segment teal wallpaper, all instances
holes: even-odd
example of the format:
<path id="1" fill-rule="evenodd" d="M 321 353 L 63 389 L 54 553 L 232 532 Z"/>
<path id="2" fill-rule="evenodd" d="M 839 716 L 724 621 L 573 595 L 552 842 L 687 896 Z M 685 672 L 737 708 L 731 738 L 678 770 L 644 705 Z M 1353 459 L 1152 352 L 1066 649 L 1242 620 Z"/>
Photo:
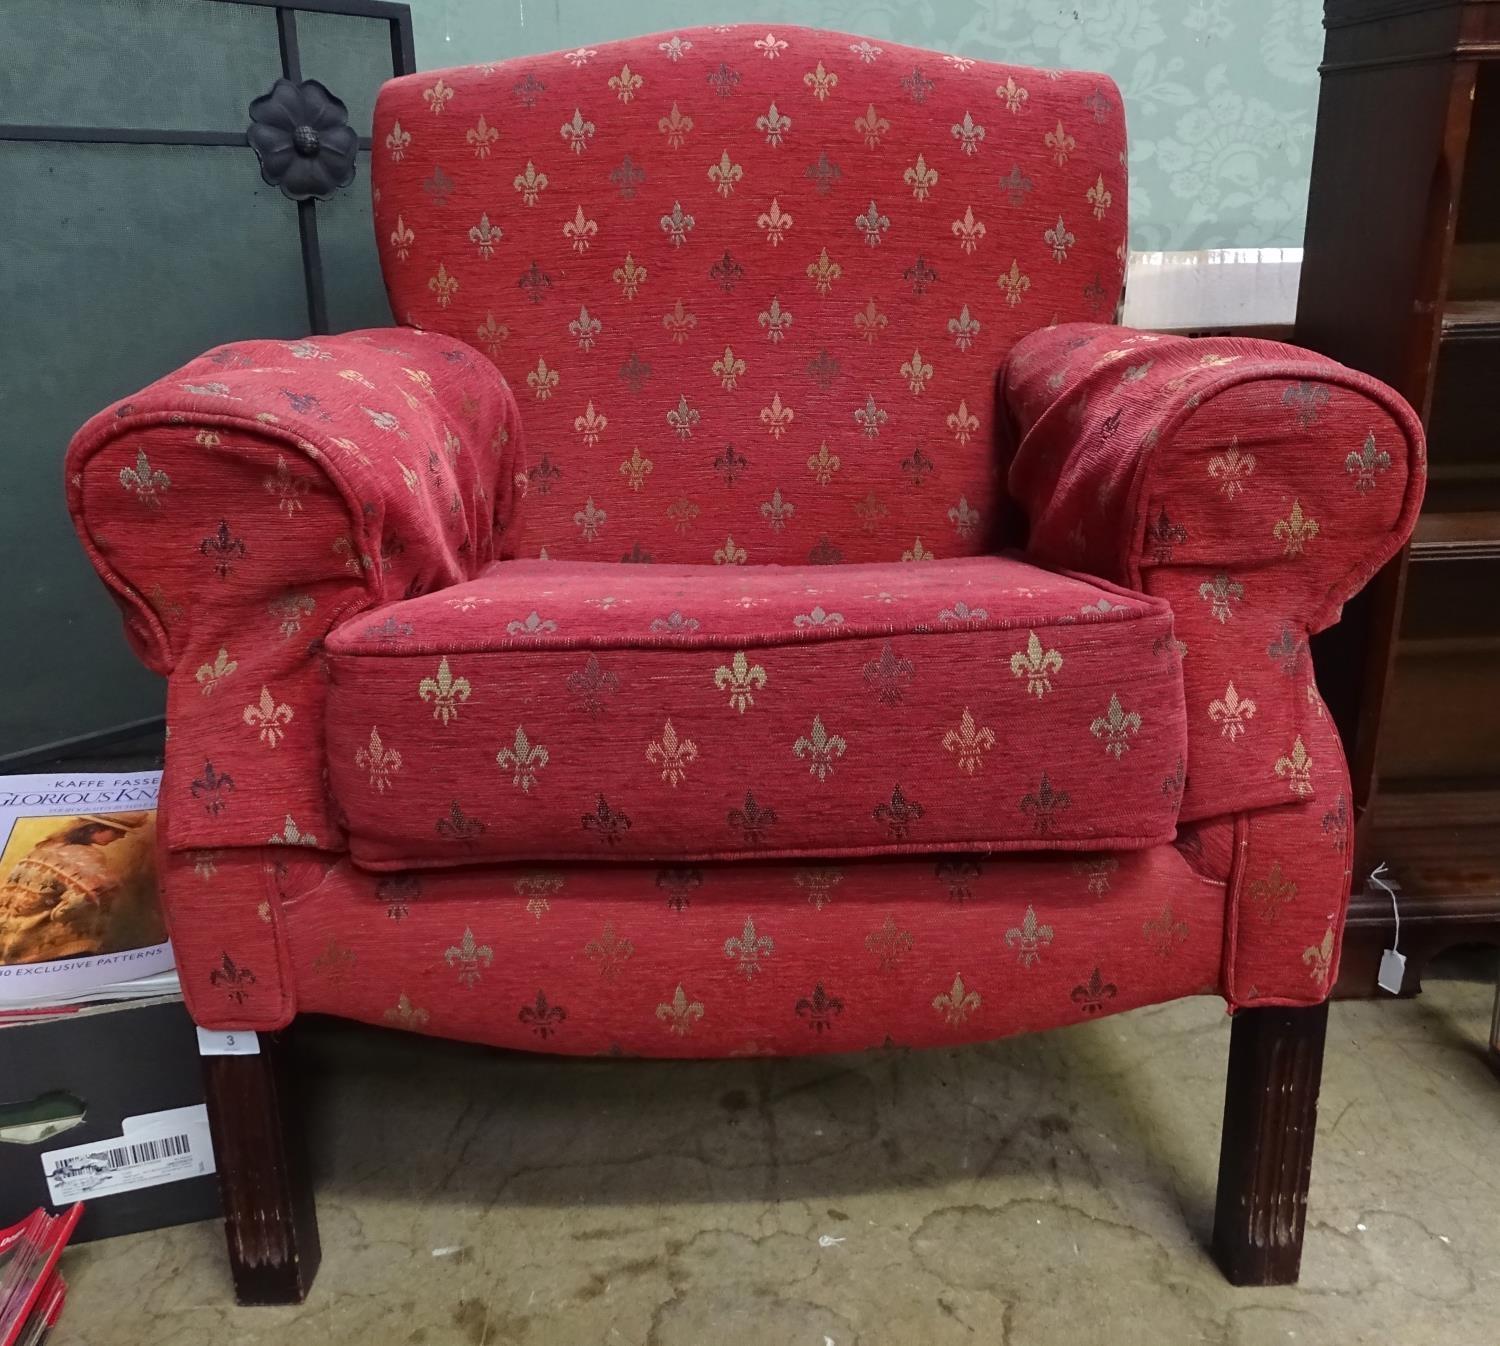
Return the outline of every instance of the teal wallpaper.
<path id="1" fill-rule="evenodd" d="M 1124 90 L 1131 133 L 1131 246 L 1146 251 L 1230 247 L 1301 246 L 1322 47 L 1321 0 L 628 0 L 411 0 L 419 65 L 429 68 L 562 48 L 678 27 L 721 22 L 796 23 L 834 28 L 986 59 L 1107 71 Z"/>

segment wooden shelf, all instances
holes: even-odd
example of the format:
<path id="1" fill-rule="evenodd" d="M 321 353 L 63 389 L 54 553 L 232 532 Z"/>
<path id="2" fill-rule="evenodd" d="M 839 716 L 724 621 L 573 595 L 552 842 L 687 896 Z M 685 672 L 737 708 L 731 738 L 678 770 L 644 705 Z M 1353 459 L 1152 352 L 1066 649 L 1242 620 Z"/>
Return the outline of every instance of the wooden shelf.
<path id="1" fill-rule="evenodd" d="M 1404 790 L 1400 781 L 1384 782 L 1370 812 L 1371 854 L 1377 861 L 1386 860 L 1405 897 L 1500 898 L 1500 788 L 1469 788 Z"/>
<path id="2" fill-rule="evenodd" d="M 1457 341 L 1500 340 L 1500 299 L 1462 299 L 1448 301 L 1444 306 L 1441 324 L 1441 339 L 1446 342 Z"/>
<path id="3" fill-rule="evenodd" d="M 1415 990 L 1427 958 L 1455 943 L 1500 942 L 1500 605 L 1491 600 L 1500 572 L 1500 433 L 1494 408 L 1500 381 L 1500 85 L 1500 46 L 1479 40 L 1478 14 L 1500 19 L 1500 0 L 1325 0 L 1328 24 L 1298 304 L 1297 341 L 1387 382 L 1424 413 L 1430 450 L 1428 493 L 1407 558 L 1349 604 L 1344 619 L 1314 646 L 1320 684 L 1350 751 L 1352 792 L 1358 824 L 1353 862 L 1356 871 L 1339 993 L 1373 995 L 1381 954 L 1393 935 L 1390 900 L 1362 880 L 1382 860 L 1402 887 L 1401 946 L 1408 956 L 1406 991 Z"/>
<path id="4" fill-rule="evenodd" d="M 1397 656 L 1429 658 L 1455 658 L 1483 656 L 1500 652 L 1500 634 L 1485 636 L 1423 636 L 1399 639 L 1396 644 Z"/>
<path id="5" fill-rule="evenodd" d="M 1428 470 L 1428 483 L 1454 483 L 1500 481 L 1500 463 L 1479 462 L 1437 463 L 1429 461 Z"/>
<path id="6" fill-rule="evenodd" d="M 1500 556 L 1500 511 L 1475 510 L 1467 512 L 1424 513 L 1419 519 L 1413 537 L 1411 554 L 1414 561 L 1420 562 L 1487 559 Z"/>
<path id="7" fill-rule="evenodd" d="M 1500 291 L 1500 242 L 1488 239 L 1458 239 L 1452 251 L 1447 293 L 1450 299 L 1483 299 Z"/>

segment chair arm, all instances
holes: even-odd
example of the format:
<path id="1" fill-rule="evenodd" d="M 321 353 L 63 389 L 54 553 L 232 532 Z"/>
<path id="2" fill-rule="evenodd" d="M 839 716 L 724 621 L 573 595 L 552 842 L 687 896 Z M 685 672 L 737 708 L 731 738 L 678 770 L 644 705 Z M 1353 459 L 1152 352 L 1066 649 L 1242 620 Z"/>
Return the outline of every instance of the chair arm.
<path id="1" fill-rule="evenodd" d="M 1353 833 L 1347 768 L 1333 721 L 1318 699 L 1307 727 L 1305 742 L 1312 791 L 1298 802 L 1240 813 L 1232 819 L 1208 824 L 1232 832 L 1232 852 L 1228 875 L 1223 994 L 1232 1006 L 1317 1004 L 1328 997 L 1337 974 L 1350 889 Z"/>
<path id="2" fill-rule="evenodd" d="M 337 622 L 384 602 L 462 582 L 497 553 L 496 530 L 508 517 L 519 431 L 515 402 L 501 377 L 483 356 L 448 338 L 410 329 L 388 329 L 288 342 L 254 341 L 220 347 L 96 416 L 76 434 L 67 455 L 68 502 L 77 532 L 95 567 L 124 612 L 127 637 L 145 664 L 169 676 L 167 765 L 161 793 L 166 839 L 172 849 L 257 845 L 273 841 L 337 847 L 340 834 L 323 788 L 321 639 Z"/>
<path id="3" fill-rule="evenodd" d="M 1322 709 L 1313 681 L 1308 636 L 1336 622 L 1344 603 L 1405 543 L 1415 523 L 1425 480 L 1425 444 L 1416 415 L 1392 389 L 1325 358 L 1279 343 L 1251 339 L 1170 337 L 1099 325 L 1072 324 L 1039 331 L 1018 342 L 1000 378 L 1010 493 L 1028 517 L 1027 555 L 1038 563 L 1093 573 L 1171 602 L 1184 658 L 1190 753 L 1181 816 L 1186 821 L 1312 798 L 1311 725 Z"/>

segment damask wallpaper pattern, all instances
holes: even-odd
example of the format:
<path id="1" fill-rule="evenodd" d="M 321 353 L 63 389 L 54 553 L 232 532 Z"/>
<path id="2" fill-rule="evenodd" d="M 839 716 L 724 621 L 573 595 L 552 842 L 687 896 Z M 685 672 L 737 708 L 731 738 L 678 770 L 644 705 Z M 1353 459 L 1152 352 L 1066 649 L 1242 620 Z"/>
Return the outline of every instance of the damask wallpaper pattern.
<path id="1" fill-rule="evenodd" d="M 1124 92 L 1130 131 L 1130 245 L 1137 250 L 1301 246 L 1322 47 L 1321 0 L 630 0 L 412 0 L 419 64 L 432 68 L 557 49 L 694 24 L 752 21 L 817 25 L 984 59 L 1047 67 L 1098 69 L 1113 76 Z"/>

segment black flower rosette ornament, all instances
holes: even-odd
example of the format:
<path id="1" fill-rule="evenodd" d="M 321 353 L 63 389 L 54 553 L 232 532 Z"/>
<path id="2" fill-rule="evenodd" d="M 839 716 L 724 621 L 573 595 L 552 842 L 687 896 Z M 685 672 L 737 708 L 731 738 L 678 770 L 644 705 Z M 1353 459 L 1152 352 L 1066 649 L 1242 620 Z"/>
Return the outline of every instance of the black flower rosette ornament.
<path id="1" fill-rule="evenodd" d="M 348 107 L 317 80 L 293 81 L 280 77 L 268 93 L 252 101 L 247 139 L 259 158 L 263 180 L 292 200 L 325 199 L 351 182 L 355 174 L 358 135 L 347 123 Z"/>

